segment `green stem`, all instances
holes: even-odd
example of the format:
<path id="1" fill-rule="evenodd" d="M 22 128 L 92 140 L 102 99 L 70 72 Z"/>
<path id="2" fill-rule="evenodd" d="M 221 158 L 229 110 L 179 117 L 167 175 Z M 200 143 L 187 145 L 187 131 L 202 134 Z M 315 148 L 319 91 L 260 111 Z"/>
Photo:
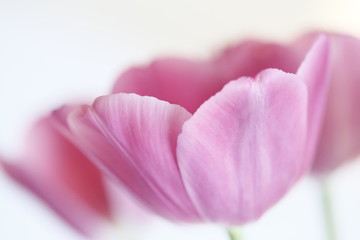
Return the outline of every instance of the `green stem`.
<path id="1" fill-rule="evenodd" d="M 331 197 L 330 191 L 326 180 L 320 180 L 321 199 L 322 203 L 323 212 L 328 240 L 336 240 L 337 236 L 335 228 L 334 213 L 333 213 Z"/>
<path id="2" fill-rule="evenodd" d="M 244 240 L 243 236 L 241 232 L 240 228 L 229 227 L 228 229 L 227 227 L 227 232 L 230 240 Z"/>

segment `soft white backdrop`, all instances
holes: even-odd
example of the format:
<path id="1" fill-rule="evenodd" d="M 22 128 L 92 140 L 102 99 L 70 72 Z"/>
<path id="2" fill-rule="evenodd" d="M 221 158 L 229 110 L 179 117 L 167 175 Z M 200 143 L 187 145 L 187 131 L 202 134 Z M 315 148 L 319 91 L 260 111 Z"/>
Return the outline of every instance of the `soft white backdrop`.
<path id="1" fill-rule="evenodd" d="M 233 1 L 229 0 L 184 0 L 180 1 L 162 0 L 103 1 L 77 0 L 49 1 L 33 0 L 0 0 L 0 153 L 10 159 L 20 153 L 23 135 L 36 118 L 62 103 L 84 98 L 90 98 L 107 93 L 116 76 L 126 67 L 139 63 L 145 63 L 158 56 L 171 55 L 194 57 L 207 57 L 222 45 L 251 36 L 280 41 L 286 41 L 309 29 L 323 29 L 340 31 L 360 36 L 360 6 L 357 0 L 272 0 Z M 243 227 L 245 239 L 310 240 L 323 240 L 324 235 L 316 182 L 309 178 L 300 182 L 284 199 L 257 222 Z M 78 240 L 82 239 L 35 198 L 12 182 L 0 170 L 0 239 L 9 240 L 27 239 L 48 240 Z M 331 178 L 340 238 L 344 240 L 360 240 L 360 160 L 341 169 Z M 214 226 L 175 226 L 158 220 L 152 227 L 142 227 L 141 235 L 148 240 L 176 239 L 221 240 L 227 239 L 222 228 Z M 120 234 L 116 239 L 128 239 Z"/>

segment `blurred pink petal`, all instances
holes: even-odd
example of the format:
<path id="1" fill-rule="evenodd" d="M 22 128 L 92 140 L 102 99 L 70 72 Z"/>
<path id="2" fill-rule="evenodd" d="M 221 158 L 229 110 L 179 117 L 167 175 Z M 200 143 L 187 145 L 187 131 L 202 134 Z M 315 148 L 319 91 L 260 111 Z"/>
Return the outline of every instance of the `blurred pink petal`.
<path id="1" fill-rule="evenodd" d="M 313 171 L 316 173 L 326 173 L 333 170 L 342 164 L 356 157 L 360 154 L 360 113 L 358 105 L 360 98 L 360 70 L 359 66 L 360 58 L 360 40 L 356 38 L 349 36 L 337 34 L 329 34 L 330 44 L 330 86 L 323 126 L 319 142 L 314 161 Z M 305 36 L 296 42 L 295 45 L 300 52 L 305 52 L 319 34 L 313 33 Z"/>
<path id="2" fill-rule="evenodd" d="M 192 113 L 206 100 L 222 88 L 223 84 L 217 75 L 218 73 L 214 67 L 210 63 L 204 62 L 172 58 L 174 59 L 163 59 L 155 61 L 150 65 L 146 67 L 139 67 L 130 69 L 120 76 L 116 82 L 113 89 L 113 93 L 135 93 L 144 96 L 152 96 L 170 103 L 180 105 Z"/>
<path id="3" fill-rule="evenodd" d="M 227 81 L 236 79 L 242 76 L 254 77 L 261 71 L 268 68 L 274 68 L 282 70 L 289 73 L 296 73 L 297 70 L 303 58 L 298 56 L 297 52 L 289 46 L 268 42 L 262 42 L 254 40 L 248 40 L 224 49 L 213 61 L 217 68 L 220 68 L 219 71 L 221 73 L 223 81 L 227 82 Z"/>
<path id="4" fill-rule="evenodd" d="M 183 185 L 178 168 L 175 155 L 177 137 L 181 130 L 182 124 L 192 115 L 182 107 L 164 102 L 152 97 L 143 97 L 133 94 L 115 94 L 98 98 L 92 106 L 84 106 L 80 108 L 70 116 L 69 124 L 73 132 L 87 149 L 92 153 L 98 163 L 112 176 L 120 180 L 152 209 L 165 216 L 174 220 L 180 220 L 193 221 L 198 219 L 197 214 L 190 201 Z"/>
<path id="5" fill-rule="evenodd" d="M 34 193 L 45 202 L 58 214 L 67 222 L 80 232 L 88 236 L 93 236 L 100 225 L 107 221 L 110 221 L 110 211 L 102 177 L 99 171 L 76 147 L 60 134 L 53 124 L 55 120 L 50 117 L 46 117 L 37 122 L 29 135 L 25 153 L 20 161 L 14 162 L 2 162 L 5 171 L 15 180 Z"/>
<path id="6" fill-rule="evenodd" d="M 304 172 L 303 155 L 306 134 L 307 100 L 307 92 L 305 84 L 295 75 L 276 70 L 267 70 L 262 72 L 254 78 L 241 78 L 226 85 L 223 90 L 211 98 L 200 107 L 191 119 L 184 124 L 183 131 L 179 136 L 177 154 L 180 167 L 185 184 L 197 208 L 206 219 L 217 222 L 224 222 L 234 224 L 246 223 L 257 218 L 283 196 L 283 195 Z"/>

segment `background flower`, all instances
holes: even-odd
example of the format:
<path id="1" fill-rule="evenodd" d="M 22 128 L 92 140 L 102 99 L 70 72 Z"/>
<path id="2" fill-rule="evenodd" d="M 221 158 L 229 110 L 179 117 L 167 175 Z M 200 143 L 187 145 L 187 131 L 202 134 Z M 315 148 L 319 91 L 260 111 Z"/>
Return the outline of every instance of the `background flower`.
<path id="1" fill-rule="evenodd" d="M 44 117 L 37 122 L 34 126 L 28 137 L 24 153 L 18 157 L 21 160 L 13 162 L 3 161 L 1 163 L 8 175 L 36 195 L 57 213 L 65 221 L 81 233 L 89 237 L 94 237 L 105 224 L 111 224 L 111 211 L 109 199 L 106 190 L 105 181 L 101 173 L 78 148 L 65 137 L 57 125 L 53 117 Z"/>

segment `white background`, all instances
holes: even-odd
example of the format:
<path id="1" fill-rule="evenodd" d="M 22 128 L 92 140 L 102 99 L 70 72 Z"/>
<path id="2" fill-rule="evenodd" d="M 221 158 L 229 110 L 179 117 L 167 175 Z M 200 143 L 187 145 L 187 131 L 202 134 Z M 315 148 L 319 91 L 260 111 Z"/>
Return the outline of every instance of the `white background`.
<path id="1" fill-rule="evenodd" d="M 191 0 L 173 1 L 169 0 L 101 1 L 79 0 L 43 1 L 0 0 L 0 153 L 10 159 L 20 154 L 23 136 L 34 120 L 60 104 L 84 98 L 90 98 L 107 93 L 116 76 L 125 68 L 137 63 L 145 63 L 158 56 L 171 55 L 194 57 L 206 57 L 222 46 L 248 36 L 279 41 L 287 41 L 309 29 L 323 29 L 340 31 L 360 36 L 360 5 L 354 0 L 331 1 L 327 0 L 273 0 L 231 1 Z M 313 179 L 307 178 L 300 182 L 284 199 L 257 222 L 243 227 L 245 239 L 308 240 L 325 240 L 317 184 Z M 0 240 L 28 239 L 45 240 L 81 240 L 80 236 L 71 230 L 38 200 L 12 182 L 0 170 Z M 360 162 L 354 162 L 336 172 L 331 178 L 339 237 L 343 240 L 360 240 Z M 176 226 L 158 220 L 150 226 L 138 226 L 144 239 L 150 240 L 173 239 L 222 240 L 228 239 L 220 226 Z M 126 239 L 120 234 L 116 239 Z"/>

